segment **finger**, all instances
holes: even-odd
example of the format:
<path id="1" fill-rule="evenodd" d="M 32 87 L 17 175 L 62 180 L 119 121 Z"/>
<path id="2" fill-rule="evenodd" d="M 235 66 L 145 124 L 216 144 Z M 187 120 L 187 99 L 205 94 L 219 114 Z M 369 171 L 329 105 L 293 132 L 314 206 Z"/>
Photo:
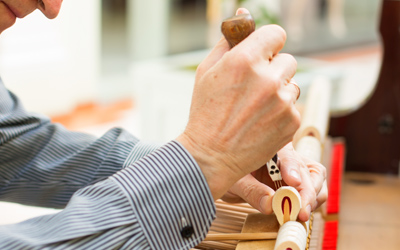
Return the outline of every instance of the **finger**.
<path id="1" fill-rule="evenodd" d="M 292 80 L 288 83 L 291 84 L 296 88 L 297 95 L 296 100 L 296 101 L 298 100 L 301 94 L 301 92 L 300 88 L 297 83 L 294 79 L 290 79 Z"/>
<path id="2" fill-rule="evenodd" d="M 300 186 L 302 182 L 300 174 L 300 165 L 304 163 L 303 162 L 299 162 L 299 158 L 292 145 L 292 143 L 289 143 L 283 148 L 278 152 L 280 168 L 282 177 L 286 184 L 295 188 Z"/>
<path id="3" fill-rule="evenodd" d="M 301 198 L 301 202 L 302 206 L 299 215 L 299 219 L 303 221 L 308 221 L 309 217 L 316 199 L 315 190 L 312 184 L 311 178 L 307 168 L 305 164 L 301 159 L 301 158 L 298 154 L 293 148 L 291 142 L 278 152 L 280 159 L 281 175 L 286 184 L 295 188 L 299 191 Z"/>
<path id="4" fill-rule="evenodd" d="M 215 46 L 208 55 L 197 68 L 196 77 L 198 78 L 200 77 L 211 68 L 222 58 L 224 54 L 230 50 L 229 45 L 226 39 L 222 36 Z"/>
<path id="5" fill-rule="evenodd" d="M 265 214 L 272 214 L 272 199 L 274 192 L 270 187 L 260 182 L 250 174 L 241 179 L 232 187 L 232 191 L 238 195 L 256 209 Z"/>
<path id="6" fill-rule="evenodd" d="M 297 66 L 297 62 L 293 56 L 285 53 L 280 53 L 274 57 L 272 61 L 268 64 L 267 69 L 265 73 L 268 75 L 274 76 L 277 81 L 274 81 L 275 85 L 277 88 L 280 97 L 289 103 L 295 104 L 298 96 L 298 91 L 297 87 L 292 84 L 288 84 L 292 79 L 296 72 Z"/>
<path id="7" fill-rule="evenodd" d="M 226 39 L 222 36 L 221 38 L 213 49 L 203 62 L 199 66 L 197 70 L 198 75 L 202 75 L 217 63 L 222 57 L 226 52 L 230 50 L 229 45 Z M 243 8 L 239 8 L 236 13 L 236 15 L 245 14 L 250 14 L 250 13 L 247 9 Z"/>
<path id="8" fill-rule="evenodd" d="M 309 219 L 310 213 L 326 201 L 327 197 L 326 176 L 326 168 L 321 164 L 303 157 L 295 151 L 291 143 L 289 143 L 278 152 L 282 177 L 285 182 L 290 186 L 292 186 L 298 190 L 300 194 L 302 202 L 302 207 L 299 216 L 300 220 L 305 221 Z M 298 173 L 300 176 L 300 181 L 293 177 Z"/>
<path id="9" fill-rule="evenodd" d="M 317 194 L 320 193 L 326 180 L 326 169 L 322 164 L 315 162 L 311 163 L 307 163 L 307 166 L 309 170 L 310 174 L 311 181 L 314 186 L 315 191 Z"/>
<path id="10" fill-rule="evenodd" d="M 268 66 L 268 72 L 275 73 L 273 74 L 283 80 L 282 84 L 286 84 L 292 81 L 292 79 L 296 72 L 297 68 L 297 62 L 295 58 L 291 55 L 286 53 L 278 53 L 272 60 Z"/>
<path id="11" fill-rule="evenodd" d="M 250 35 L 233 49 L 238 50 L 242 50 L 244 54 L 248 54 L 251 57 L 255 57 L 262 56 L 266 60 L 272 60 L 273 57 L 278 54 L 283 47 L 285 43 L 286 39 L 286 33 L 283 28 L 277 25 L 267 25 L 258 29 Z"/>
<path id="12" fill-rule="evenodd" d="M 295 104 L 298 99 L 300 95 L 300 90 L 298 86 L 294 84 L 290 83 L 284 83 L 279 91 L 281 98 L 283 98 L 289 102 L 287 103 L 291 103 Z"/>
<path id="13" fill-rule="evenodd" d="M 322 188 L 318 194 L 317 197 L 316 202 L 313 208 L 313 210 L 317 209 L 319 207 L 324 203 L 325 203 L 328 198 L 328 192 L 327 183 L 325 180 Z"/>
<path id="14" fill-rule="evenodd" d="M 302 207 L 299 213 L 299 219 L 302 221 L 306 221 L 310 219 L 310 215 L 312 210 L 315 205 L 317 195 L 311 181 L 310 175 L 307 168 L 300 168 L 300 173 L 302 180 L 302 184 L 299 188 L 299 192 L 301 197 L 302 205 Z"/>
<path id="15" fill-rule="evenodd" d="M 236 11 L 236 15 L 246 14 L 250 14 L 250 12 L 245 8 L 240 8 Z"/>

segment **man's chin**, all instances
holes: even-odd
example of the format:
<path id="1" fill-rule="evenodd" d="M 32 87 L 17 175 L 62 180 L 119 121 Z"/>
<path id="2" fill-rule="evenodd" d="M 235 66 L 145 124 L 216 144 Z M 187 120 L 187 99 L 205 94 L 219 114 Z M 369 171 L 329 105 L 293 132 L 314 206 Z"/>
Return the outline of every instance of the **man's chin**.
<path id="1" fill-rule="evenodd" d="M 2 2 L 0 2 L 0 34 L 5 30 L 14 25 L 16 21 L 16 17 L 14 13 Z"/>
<path id="2" fill-rule="evenodd" d="M 1 23 L 0 24 L 0 34 L 2 34 L 2 32 L 11 27 L 15 23 L 16 19 L 14 19 L 13 22 Z"/>

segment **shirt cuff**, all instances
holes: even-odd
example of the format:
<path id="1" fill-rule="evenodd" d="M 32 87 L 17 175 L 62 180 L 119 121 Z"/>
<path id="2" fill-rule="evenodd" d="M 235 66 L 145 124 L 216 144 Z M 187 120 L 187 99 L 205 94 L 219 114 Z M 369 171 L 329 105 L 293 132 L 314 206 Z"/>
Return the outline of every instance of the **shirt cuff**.
<path id="1" fill-rule="evenodd" d="M 215 205 L 206 181 L 197 163 L 181 144 L 176 141 L 173 141 L 129 166 L 112 177 L 125 191 L 137 216 L 142 229 L 152 249 L 185 249 L 197 246 L 206 235 L 212 222 L 215 218 Z"/>

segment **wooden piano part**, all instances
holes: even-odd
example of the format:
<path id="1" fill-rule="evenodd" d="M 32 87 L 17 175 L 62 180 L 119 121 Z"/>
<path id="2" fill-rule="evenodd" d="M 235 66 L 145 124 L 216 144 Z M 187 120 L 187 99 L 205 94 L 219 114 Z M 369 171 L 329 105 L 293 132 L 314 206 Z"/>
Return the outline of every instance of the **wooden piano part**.
<path id="1" fill-rule="evenodd" d="M 380 28 L 384 51 L 382 64 L 380 73 L 375 90 L 372 95 L 363 106 L 354 112 L 342 117 L 331 118 L 330 135 L 336 137 L 341 136 L 345 137 L 347 150 L 346 165 L 346 170 L 356 171 L 398 174 L 400 161 L 400 69 L 400 1 L 394 0 L 382 0 L 382 6 Z"/>
<path id="2" fill-rule="evenodd" d="M 303 114 L 300 129 L 295 133 L 293 144 L 296 151 L 308 158 L 318 162 L 322 162 L 322 156 L 323 148 L 327 134 L 329 123 L 328 123 L 330 116 L 330 102 L 332 90 L 332 85 L 329 79 L 323 76 L 317 76 L 312 82 L 308 92 Z"/>
<path id="3" fill-rule="evenodd" d="M 250 214 L 257 214 L 260 212 L 253 208 L 247 203 L 239 204 L 232 204 L 226 203 L 220 200 L 216 200 L 216 218 L 210 227 L 209 234 L 218 233 L 241 233 L 246 217 Z M 234 250 L 238 242 L 237 240 L 232 240 L 230 241 L 203 241 L 196 249 L 208 250 L 212 249 L 219 250 Z"/>
<path id="4" fill-rule="evenodd" d="M 272 203 L 272 208 L 276 216 L 278 221 L 281 226 L 285 223 L 289 221 L 296 221 L 301 207 L 301 199 L 300 195 L 296 189 L 288 186 L 284 186 L 277 190 L 273 198 Z"/>
<path id="5" fill-rule="evenodd" d="M 212 234 L 208 234 L 204 241 L 217 241 L 236 240 L 242 241 L 245 240 L 267 240 L 276 239 L 278 234 L 279 233 L 271 232 L 267 232 L 263 233 L 238 233 Z"/>
<path id="6" fill-rule="evenodd" d="M 298 216 L 301 206 L 301 199 L 300 195 L 296 189 L 292 187 L 285 186 L 278 189 L 275 194 L 272 203 L 273 210 L 276 215 L 268 216 L 261 214 L 252 214 L 247 217 L 243 228 L 242 233 L 249 233 L 275 231 L 279 230 L 276 240 L 248 241 L 242 241 L 238 243 L 236 250 L 271 249 L 283 249 L 302 250 L 306 249 L 307 241 L 310 230 L 309 229 L 309 222 L 305 223 L 296 220 Z"/>
<path id="7" fill-rule="evenodd" d="M 283 224 L 279 230 L 278 234 L 279 234 L 278 238 L 277 238 L 274 250 L 285 250 L 289 249 L 294 250 L 302 250 L 306 249 L 307 241 L 307 232 L 303 225 L 295 221 L 289 221 L 284 224 Z"/>
<path id="8" fill-rule="evenodd" d="M 296 221 L 301 208 L 301 198 L 299 193 L 295 188 L 286 186 L 287 187 L 282 187 L 276 191 L 272 203 L 273 210 L 277 219 L 281 226 L 279 230 L 274 249 L 277 250 L 284 250 L 288 249 L 297 250 L 302 250 L 306 249 L 307 242 L 309 231 L 309 222 L 303 223 L 305 222 Z"/>
<path id="9" fill-rule="evenodd" d="M 266 215 L 259 213 L 255 214 L 252 214 L 247 217 L 242 230 L 242 233 L 271 232 L 278 232 L 280 226 L 277 220 L 275 215 Z M 237 244 L 236 250 L 247 250 L 251 249 L 255 250 L 270 249 L 274 249 L 275 243 L 276 243 L 276 239 L 272 240 L 248 241 L 242 241 Z"/>
<path id="10" fill-rule="evenodd" d="M 275 215 L 264 215 L 259 213 L 259 211 L 253 208 L 248 204 L 244 203 L 238 204 L 232 204 L 226 203 L 217 199 L 216 204 L 217 210 L 216 219 L 212 224 L 208 234 L 235 233 L 247 232 L 251 233 L 263 231 L 279 233 L 279 223 L 277 220 Z M 311 233 L 307 241 L 308 245 L 306 250 L 320 250 L 323 242 L 324 226 L 324 221 L 320 213 L 314 213 L 312 224 L 310 222 Z M 224 241 L 204 241 L 191 250 L 232 250 L 239 249 L 237 246 L 239 242 L 238 240 L 228 240 Z M 262 240 L 258 241 L 263 243 L 260 249 L 274 250 L 276 240 Z M 259 223 L 247 223 L 248 226 L 245 225 L 246 218 L 250 220 L 258 221 Z M 251 243 L 255 241 L 247 241 Z M 259 226 L 253 226 L 256 224 Z"/>
<path id="11" fill-rule="evenodd" d="M 270 161 L 266 163 L 267 168 L 272 181 L 273 181 L 275 187 L 275 191 L 276 190 L 281 187 L 282 187 L 283 183 L 282 182 L 282 177 L 280 171 L 280 170 L 278 167 L 278 156 L 276 153 L 275 155 Z"/>

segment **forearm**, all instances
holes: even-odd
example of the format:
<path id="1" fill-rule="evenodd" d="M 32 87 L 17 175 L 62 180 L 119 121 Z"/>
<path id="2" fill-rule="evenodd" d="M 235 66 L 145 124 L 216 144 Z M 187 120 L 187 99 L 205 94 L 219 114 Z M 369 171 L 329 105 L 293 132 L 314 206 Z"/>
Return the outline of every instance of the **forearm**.
<path id="1" fill-rule="evenodd" d="M 108 232 L 123 233 L 125 227 L 133 227 L 137 219 L 129 209 L 129 203 L 121 190 L 117 187 L 113 181 L 107 180 L 86 188 L 80 191 L 75 194 L 66 208 L 62 211 L 56 214 L 48 215 L 35 218 L 13 225 L 0 226 L 0 249 L 52 249 L 58 246 L 69 247 L 76 249 L 82 246 L 83 250 L 86 241 L 90 241 L 94 246 L 98 242 L 105 241 Z M 130 236 L 126 231 L 125 238 Z"/>
<path id="2" fill-rule="evenodd" d="M 22 134 L 0 147 L 0 180 L 0 196 L 1 200 L 16 202 L 31 205 L 63 208 L 75 191 L 87 185 L 97 182 L 106 178 L 122 168 L 125 162 L 138 140 L 121 129 L 112 129 L 102 137 L 97 139 L 89 135 L 68 131 L 59 125 L 45 124 L 27 133 Z"/>
<path id="3" fill-rule="evenodd" d="M 115 128 L 109 131 L 99 139 L 87 134 L 69 131 L 60 125 L 51 123 L 47 117 L 30 113 L 26 111 L 17 97 L 5 89 L 0 79 L 0 200 L 9 201 L 31 205 L 63 208 L 75 191 L 87 185 L 103 180 L 154 150 L 157 146 L 141 143 L 138 139 L 121 129 Z"/>

